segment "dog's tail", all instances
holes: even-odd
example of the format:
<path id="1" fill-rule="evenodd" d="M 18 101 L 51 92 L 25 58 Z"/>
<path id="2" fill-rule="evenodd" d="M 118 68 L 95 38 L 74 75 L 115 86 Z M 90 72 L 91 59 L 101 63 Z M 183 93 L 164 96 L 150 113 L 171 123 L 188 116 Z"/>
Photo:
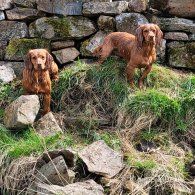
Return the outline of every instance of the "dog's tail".
<path id="1" fill-rule="evenodd" d="M 92 53 L 93 56 L 99 57 L 101 55 L 102 49 L 102 45 L 100 45 L 94 49 Z"/>

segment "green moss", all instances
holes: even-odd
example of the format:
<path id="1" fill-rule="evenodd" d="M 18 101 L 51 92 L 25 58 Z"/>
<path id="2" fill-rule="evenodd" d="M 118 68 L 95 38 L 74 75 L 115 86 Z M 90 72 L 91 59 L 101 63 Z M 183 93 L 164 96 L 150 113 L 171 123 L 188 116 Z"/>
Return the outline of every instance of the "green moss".
<path id="1" fill-rule="evenodd" d="M 86 40 L 83 42 L 82 42 L 81 46 L 80 51 L 83 56 L 92 56 L 91 52 L 85 48 L 89 45 L 90 39 L 88 39 Z"/>
<path id="2" fill-rule="evenodd" d="M 23 38 L 25 39 L 14 39 L 10 40 L 9 44 L 6 48 L 6 55 L 9 57 L 15 56 L 17 57 L 21 57 L 23 60 L 23 56 L 27 53 L 29 49 L 44 48 L 50 50 L 50 41 L 48 40 L 36 38 L 34 39 L 29 39 Z"/>
<path id="3" fill-rule="evenodd" d="M 56 37 L 65 38 L 69 37 L 70 35 L 69 31 L 70 29 L 70 24 L 67 18 L 65 17 L 61 18 L 47 18 L 45 22 L 48 24 L 52 25 L 54 30 L 55 34 Z"/>

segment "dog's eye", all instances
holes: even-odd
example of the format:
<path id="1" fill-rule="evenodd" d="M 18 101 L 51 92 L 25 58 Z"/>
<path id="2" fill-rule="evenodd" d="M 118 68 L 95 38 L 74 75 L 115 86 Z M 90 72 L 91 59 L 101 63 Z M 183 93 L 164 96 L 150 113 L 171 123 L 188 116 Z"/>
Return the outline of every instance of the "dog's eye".
<path id="1" fill-rule="evenodd" d="M 44 61 L 45 57 L 44 56 L 41 57 Z"/>
<path id="2" fill-rule="evenodd" d="M 144 30 L 145 33 L 148 33 L 150 31 L 148 30 Z"/>
<path id="3" fill-rule="evenodd" d="M 36 58 L 36 56 L 34 56 L 31 58 L 35 60 Z"/>

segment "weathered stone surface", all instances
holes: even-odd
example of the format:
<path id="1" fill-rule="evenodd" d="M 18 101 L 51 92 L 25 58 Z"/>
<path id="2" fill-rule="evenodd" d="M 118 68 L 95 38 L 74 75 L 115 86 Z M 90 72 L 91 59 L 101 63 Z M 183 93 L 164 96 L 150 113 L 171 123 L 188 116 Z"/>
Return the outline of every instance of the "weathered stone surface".
<path id="1" fill-rule="evenodd" d="M 22 74 L 24 67 L 24 62 L 10 62 L 0 61 L 0 66 L 4 66 L 9 67 L 13 69 L 15 74 L 17 78 L 21 79 L 22 78 Z"/>
<path id="2" fill-rule="evenodd" d="M 191 40 L 195 41 L 195 32 L 194 34 L 190 34 L 189 36 L 189 40 Z"/>
<path id="3" fill-rule="evenodd" d="M 177 67 L 182 67 L 186 68 L 195 69 L 195 42 L 187 43 L 181 42 L 177 42 L 175 41 L 167 44 L 168 50 L 168 62 L 170 66 Z"/>
<path id="4" fill-rule="evenodd" d="M 7 21 L 3 20 L 4 21 L 0 21 L 0 40 L 9 40 L 13 38 L 20 38 L 27 37 L 28 35 L 28 28 L 26 24 L 22 22 L 11 21 Z"/>
<path id="5" fill-rule="evenodd" d="M 29 49 L 44 48 L 48 50 L 49 52 L 50 45 L 50 41 L 45 39 L 39 38 L 29 39 L 23 38 L 25 39 L 11 39 L 9 42 L 8 46 L 6 48 L 5 60 L 17 61 L 21 61 L 24 60 L 24 56 L 26 55 L 29 50 Z"/>
<path id="6" fill-rule="evenodd" d="M 119 14 L 125 11 L 128 7 L 128 3 L 125 1 L 118 1 L 116 2 L 94 2 L 84 3 L 83 6 L 83 14 L 88 16 L 100 14 L 113 15 Z"/>
<path id="7" fill-rule="evenodd" d="M 57 60 L 60 64 L 62 64 L 73 61 L 76 57 L 78 57 L 80 53 L 77 49 L 73 47 L 68 47 L 70 48 L 67 48 L 51 52 L 55 55 L 55 56 Z"/>
<path id="8" fill-rule="evenodd" d="M 178 32 L 167 32 L 166 34 L 165 32 L 164 38 L 167 40 L 188 40 L 188 35 L 186 33 Z"/>
<path id="9" fill-rule="evenodd" d="M 38 134 L 44 137 L 45 137 L 49 136 L 54 135 L 58 132 L 62 132 L 62 130 L 57 123 L 52 113 L 50 112 L 46 114 L 34 124 L 35 129 Z"/>
<path id="10" fill-rule="evenodd" d="M 12 3 L 19 7 L 36 8 L 36 1 L 38 0 L 12 0 Z"/>
<path id="11" fill-rule="evenodd" d="M 11 1 L 13 0 L 1 0 L 0 3 L 0 10 L 10 9 L 11 7 Z"/>
<path id="12" fill-rule="evenodd" d="M 3 11 L 0 11 L 0 21 L 5 19 L 5 15 Z"/>
<path id="13" fill-rule="evenodd" d="M 128 0 L 129 4 L 128 5 L 128 10 L 131 12 L 143 12 L 147 9 L 148 3 L 148 1 L 146 0 Z"/>
<path id="14" fill-rule="evenodd" d="M 7 45 L 7 41 L 0 41 L 0 60 L 3 60 L 5 55 L 5 50 Z"/>
<path id="15" fill-rule="evenodd" d="M 0 66 L 0 82 L 7 83 L 11 82 L 12 81 L 16 78 L 16 76 L 13 69 L 9 67 L 7 67 L 3 65 L 4 66 Z"/>
<path id="16" fill-rule="evenodd" d="M 157 47 L 156 51 L 157 53 L 157 60 L 155 60 L 159 63 L 164 63 L 166 59 L 166 40 L 164 39 L 162 39 L 162 43 L 161 47 Z"/>
<path id="17" fill-rule="evenodd" d="M 26 127 L 26 126 L 31 124 L 34 122 L 40 108 L 40 104 L 39 99 L 37 95 L 22 95 L 14 101 L 5 109 L 4 120 L 4 121 L 6 128 L 11 129 L 21 130 L 21 129 Z"/>
<path id="18" fill-rule="evenodd" d="M 75 44 L 73 40 L 69 40 L 65 41 L 60 41 L 52 42 L 51 45 L 52 50 L 56 50 L 63 49 L 65 48 L 74 46 L 74 44 Z"/>
<path id="19" fill-rule="evenodd" d="M 109 147 L 104 143 L 105 142 L 101 140 L 96 142 L 88 146 L 78 153 L 79 156 L 84 162 L 87 166 L 89 171 L 106 177 L 111 178 L 117 174 L 123 167 L 124 166 L 123 164 L 122 155 Z"/>
<path id="20" fill-rule="evenodd" d="M 179 31 L 195 33 L 195 22 L 194 24 L 193 20 L 186 19 L 180 18 L 158 18 L 154 16 L 155 17 L 152 17 L 151 21 L 152 23 L 156 23 L 161 29 L 161 30 L 166 31 Z"/>
<path id="21" fill-rule="evenodd" d="M 103 40 L 106 36 L 107 35 L 109 34 L 103 31 L 98 31 L 93 37 L 88 40 L 84 41 L 81 45 L 80 51 L 81 51 L 82 56 L 92 56 L 92 54 L 93 50 L 103 42 Z"/>
<path id="22" fill-rule="evenodd" d="M 130 33 L 135 35 L 137 27 L 141 24 L 145 24 L 148 23 L 148 20 L 142 15 L 138 13 L 123 13 L 117 16 L 116 17 L 116 25 L 117 31 L 126 32 Z"/>
<path id="23" fill-rule="evenodd" d="M 193 0 L 184 0 L 186 1 L 180 0 L 168 0 L 164 1 L 158 0 L 150 0 L 150 3 L 153 8 L 163 11 L 165 13 L 172 14 L 170 15 L 181 17 L 194 18 L 195 16 L 195 1 Z"/>
<path id="24" fill-rule="evenodd" d="M 82 0 L 83 3 L 92 2 L 112 2 L 112 0 Z"/>
<path id="25" fill-rule="evenodd" d="M 41 18 L 30 24 L 29 28 L 29 32 L 31 37 L 40 37 L 48 39 L 57 39 L 78 38 L 82 38 L 90 35 L 95 32 L 96 32 L 96 29 L 94 23 L 89 19 L 81 16 L 77 16 L 73 17 L 69 16 L 70 17 L 57 18 L 59 17 L 51 17 L 49 18 L 45 17 Z"/>
<path id="26" fill-rule="evenodd" d="M 67 15 L 82 15 L 82 3 L 81 1 L 69 0 L 60 0 L 53 2 L 55 1 L 47 0 L 40 0 L 38 1 L 37 2 L 37 9 L 41 10 L 48 13 L 58 14 Z"/>
<path id="27" fill-rule="evenodd" d="M 101 15 L 98 19 L 97 24 L 98 22 L 98 26 L 100 30 L 103 30 L 107 32 L 111 32 L 115 30 L 115 19 L 113 17 L 109 16 L 105 16 Z"/>
<path id="28" fill-rule="evenodd" d="M 36 175 L 36 179 L 35 183 L 39 181 L 43 182 L 44 183 L 49 183 L 55 185 L 59 185 L 61 186 L 66 185 L 73 182 L 73 178 L 70 178 L 68 174 L 68 168 L 63 157 L 61 156 L 59 156 L 57 157 L 48 163 L 44 165 L 41 167 Z"/>
<path id="29" fill-rule="evenodd" d="M 86 180 L 88 181 L 74 183 L 72 184 L 67 185 L 63 187 L 54 185 L 50 185 L 39 183 L 38 182 L 37 195 L 47 194 L 52 195 L 60 194 L 65 195 L 67 194 L 68 195 L 104 195 L 104 191 L 102 186 L 96 183 L 95 181 L 91 180 Z"/>
<path id="30" fill-rule="evenodd" d="M 20 8 L 16 7 L 16 8 L 9 10 L 6 11 L 6 15 L 8 20 L 23 20 L 36 19 L 36 18 L 45 16 L 45 13 L 41 12 L 36 9 L 30 8 Z"/>

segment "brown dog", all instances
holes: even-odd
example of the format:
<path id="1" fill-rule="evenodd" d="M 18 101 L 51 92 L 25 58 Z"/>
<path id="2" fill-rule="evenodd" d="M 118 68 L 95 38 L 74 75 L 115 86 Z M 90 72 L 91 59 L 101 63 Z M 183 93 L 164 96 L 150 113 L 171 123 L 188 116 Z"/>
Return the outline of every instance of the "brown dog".
<path id="1" fill-rule="evenodd" d="M 105 38 L 102 44 L 93 51 L 93 55 L 99 57 L 98 64 L 100 64 L 111 54 L 114 49 L 117 49 L 120 56 L 126 59 L 128 63 L 126 70 L 127 78 L 130 82 L 132 88 L 134 87 L 133 76 L 134 76 L 135 68 L 144 68 L 143 73 L 139 80 L 139 88 L 143 88 L 143 83 L 148 74 L 151 70 L 152 65 L 156 59 L 156 51 L 155 46 L 158 45 L 160 46 L 161 44 L 163 33 L 157 25 L 153 24 L 141 24 L 136 31 L 136 36 L 125 32 L 115 32 L 111 33 L 107 36 Z"/>
<path id="2" fill-rule="evenodd" d="M 39 94 L 39 93 L 43 94 L 44 98 L 44 103 L 43 114 L 47 114 L 50 110 L 51 94 L 51 79 L 57 80 L 58 78 L 58 67 L 56 63 L 54 62 L 53 57 L 49 54 L 47 50 L 43 49 L 33 49 L 28 52 L 26 56 L 25 63 L 25 67 L 23 71 L 23 78 L 22 82 L 24 89 L 25 96 L 26 95 L 35 94 Z"/>

